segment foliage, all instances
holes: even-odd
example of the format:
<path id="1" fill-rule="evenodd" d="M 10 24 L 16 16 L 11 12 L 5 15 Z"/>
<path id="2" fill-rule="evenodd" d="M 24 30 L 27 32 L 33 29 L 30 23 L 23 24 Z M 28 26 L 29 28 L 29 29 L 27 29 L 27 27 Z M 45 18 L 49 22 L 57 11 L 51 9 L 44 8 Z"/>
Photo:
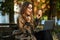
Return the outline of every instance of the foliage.
<path id="1" fill-rule="evenodd" d="M 3 2 L 2 4 L 2 8 L 3 14 L 8 13 L 9 13 L 9 21 L 10 23 L 14 23 L 14 1 L 12 0 L 5 0 L 4 4 Z"/>
<path id="2" fill-rule="evenodd" d="M 13 11 L 13 1 L 11 0 L 5 0 L 4 4 L 3 2 L 2 5 L 2 11 L 5 12 L 9 12 Z"/>
<path id="3" fill-rule="evenodd" d="M 57 0 L 56 3 L 56 7 L 57 11 L 60 11 L 60 0 Z"/>

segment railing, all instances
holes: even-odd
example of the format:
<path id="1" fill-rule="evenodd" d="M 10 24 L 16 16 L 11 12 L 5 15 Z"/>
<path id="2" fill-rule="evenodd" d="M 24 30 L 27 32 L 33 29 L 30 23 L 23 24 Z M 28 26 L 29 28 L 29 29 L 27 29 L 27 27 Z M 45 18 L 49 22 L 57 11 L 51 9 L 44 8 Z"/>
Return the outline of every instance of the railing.
<path id="1" fill-rule="evenodd" d="M 15 30 L 17 28 L 17 24 L 11 24 L 5 23 L 7 24 L 3 23 L 1 24 L 0 25 L 0 32 L 6 32 Z"/>
<path id="2" fill-rule="evenodd" d="M 18 24 L 14 24 L 6 23 L 2 23 L 1 22 L 0 27 L 5 27 L 16 26 Z"/>
<path id="3" fill-rule="evenodd" d="M 8 35 L 10 39 L 10 35 L 11 35 L 13 31 L 13 29 L 14 31 L 17 26 L 17 24 L 11 24 L 7 23 L 4 23 L 0 24 L 0 39 L 2 40 L 5 35 L 5 39 L 6 38 L 8 38 Z M 9 39 L 7 39 L 7 40 L 8 40 Z M 7 37 L 6 37 L 6 36 L 7 36 Z"/>

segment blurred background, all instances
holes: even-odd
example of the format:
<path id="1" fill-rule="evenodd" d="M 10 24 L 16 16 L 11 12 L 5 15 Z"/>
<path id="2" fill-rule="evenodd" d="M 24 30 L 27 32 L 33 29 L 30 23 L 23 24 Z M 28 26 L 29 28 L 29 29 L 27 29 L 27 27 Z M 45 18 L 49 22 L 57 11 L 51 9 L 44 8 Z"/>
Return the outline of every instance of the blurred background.
<path id="1" fill-rule="evenodd" d="M 57 36 L 56 38 L 59 37 L 57 35 L 60 35 L 60 0 L 0 0 L 0 31 L 2 34 L 3 32 L 9 32 L 9 33 L 12 32 L 15 28 L 14 28 L 16 25 L 17 24 L 17 18 L 18 18 L 20 12 L 20 9 L 21 9 L 22 5 L 25 1 L 28 1 L 33 3 L 33 13 L 35 18 L 36 17 L 36 14 L 38 9 L 42 9 L 43 10 L 43 15 L 41 19 L 41 24 L 44 24 L 44 23 L 46 20 L 55 20 L 55 26 L 54 26 L 54 30 L 52 31 L 52 34 L 54 39 L 56 35 Z M 9 31 L 10 31 L 10 32 Z M 53 34 L 54 34 L 54 35 Z"/>

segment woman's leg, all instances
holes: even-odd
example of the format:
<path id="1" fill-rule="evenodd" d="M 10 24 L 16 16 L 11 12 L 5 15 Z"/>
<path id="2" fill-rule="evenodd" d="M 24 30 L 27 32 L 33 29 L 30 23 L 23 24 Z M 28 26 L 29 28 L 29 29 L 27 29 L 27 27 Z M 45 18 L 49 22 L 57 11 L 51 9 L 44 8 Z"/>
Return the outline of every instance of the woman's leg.
<path id="1" fill-rule="evenodd" d="M 38 40 L 44 40 L 44 35 L 43 31 L 38 31 L 40 32 L 37 32 L 34 34 L 37 39 Z"/>
<path id="2" fill-rule="evenodd" d="M 51 31 L 44 31 L 44 39 L 47 40 L 53 40 L 53 38 L 50 32 Z"/>

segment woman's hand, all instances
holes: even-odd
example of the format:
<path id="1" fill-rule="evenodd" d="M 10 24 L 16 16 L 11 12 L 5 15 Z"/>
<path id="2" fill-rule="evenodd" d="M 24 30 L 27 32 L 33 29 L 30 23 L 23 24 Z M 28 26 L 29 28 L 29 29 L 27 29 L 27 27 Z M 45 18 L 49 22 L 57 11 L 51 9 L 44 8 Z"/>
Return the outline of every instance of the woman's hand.
<path id="1" fill-rule="evenodd" d="M 31 17 L 29 15 L 27 18 L 26 16 L 27 22 L 29 22 L 31 21 Z"/>
<path id="2" fill-rule="evenodd" d="M 40 19 L 41 15 L 40 17 L 40 13 L 39 16 L 37 13 L 37 17 L 36 15 L 37 19 Z"/>
<path id="3" fill-rule="evenodd" d="M 40 19 L 42 16 L 42 10 L 38 10 L 37 15 L 37 19 Z"/>

